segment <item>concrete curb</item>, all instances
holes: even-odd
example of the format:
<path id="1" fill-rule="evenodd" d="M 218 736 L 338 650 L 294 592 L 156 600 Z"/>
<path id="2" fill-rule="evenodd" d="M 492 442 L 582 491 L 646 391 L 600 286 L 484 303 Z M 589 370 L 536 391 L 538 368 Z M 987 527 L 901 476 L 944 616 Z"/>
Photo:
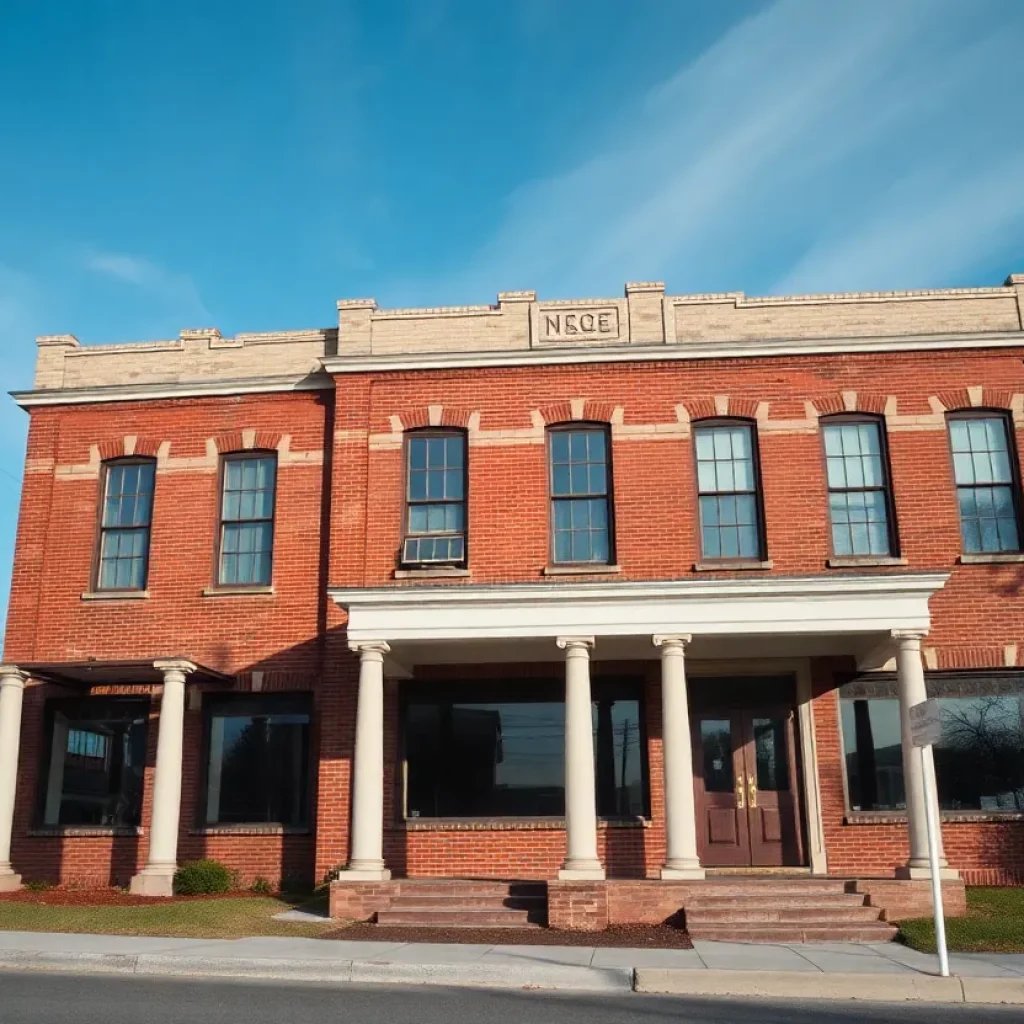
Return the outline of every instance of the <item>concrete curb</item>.
<path id="1" fill-rule="evenodd" d="M 949 978 L 920 974 L 833 974 L 810 972 L 779 972 L 712 970 L 695 970 L 683 968 L 636 968 L 635 973 L 635 992 L 678 995 L 791 999 L 854 1000 L 877 1002 L 915 1001 L 937 1003 L 1005 1004 L 1024 1004 L 1024 978 Z"/>
<path id="2" fill-rule="evenodd" d="M 0 969 L 47 972 L 94 973 L 144 976 L 262 979 L 311 982 L 334 985 L 375 983 L 489 987 L 602 992 L 632 992 L 634 969 L 626 967 L 591 967 L 554 964 L 517 965 L 466 963 L 437 965 L 357 960 L 309 960 L 258 958 L 197 957 L 156 954 L 125 955 L 92 953 L 52 953 L 5 950 L 0 956 Z"/>

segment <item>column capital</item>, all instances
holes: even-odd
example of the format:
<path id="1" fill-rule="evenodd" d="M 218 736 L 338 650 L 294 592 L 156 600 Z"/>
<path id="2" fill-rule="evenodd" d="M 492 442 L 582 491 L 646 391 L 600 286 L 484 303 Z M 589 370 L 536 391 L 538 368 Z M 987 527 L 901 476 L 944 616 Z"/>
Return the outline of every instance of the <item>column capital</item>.
<path id="1" fill-rule="evenodd" d="M 19 669 L 16 665 L 10 664 L 0 664 L 0 685 L 15 686 L 23 689 L 28 677 L 27 673 Z"/>
<path id="2" fill-rule="evenodd" d="M 652 638 L 653 645 L 662 649 L 663 653 L 672 649 L 679 648 L 683 649 L 692 642 L 692 635 L 687 633 L 682 633 L 678 634 L 655 634 Z"/>
<path id="3" fill-rule="evenodd" d="M 578 651 L 580 650 L 589 652 L 595 645 L 595 637 L 562 636 L 556 638 L 556 643 L 559 648 L 567 651 Z"/>
<path id="4" fill-rule="evenodd" d="M 187 659 L 162 659 L 153 662 L 153 667 L 157 670 L 163 672 L 165 675 L 169 673 L 179 673 L 186 676 L 197 671 L 198 666 L 193 662 Z"/>
<path id="5" fill-rule="evenodd" d="M 890 632 L 890 637 L 901 645 L 907 644 L 908 646 L 919 645 L 921 640 L 925 638 L 928 634 L 928 629 L 895 629 Z"/>
<path id="6" fill-rule="evenodd" d="M 374 640 L 376 641 L 352 641 L 348 644 L 350 651 L 359 654 L 361 659 L 374 660 L 382 660 L 384 655 L 390 652 L 391 648 L 387 642 Z"/>

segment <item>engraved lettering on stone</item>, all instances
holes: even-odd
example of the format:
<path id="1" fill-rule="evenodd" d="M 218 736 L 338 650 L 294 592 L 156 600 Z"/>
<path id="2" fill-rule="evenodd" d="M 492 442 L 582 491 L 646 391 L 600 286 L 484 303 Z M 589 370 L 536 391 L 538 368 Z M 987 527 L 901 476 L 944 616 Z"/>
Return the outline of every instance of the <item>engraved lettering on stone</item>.
<path id="1" fill-rule="evenodd" d="M 613 330 L 610 320 L 610 314 L 606 313 L 601 313 L 598 317 L 598 328 L 601 333 L 611 333 Z"/>
<path id="2" fill-rule="evenodd" d="M 554 341 L 570 338 L 577 340 L 605 338 L 609 339 L 618 337 L 619 331 L 618 313 L 616 309 L 597 309 L 578 311 L 541 312 L 539 319 L 541 331 L 541 341 Z"/>
<path id="3" fill-rule="evenodd" d="M 566 314 L 564 318 L 565 334 L 577 334 L 576 315 L 574 314 Z"/>
<path id="4" fill-rule="evenodd" d="M 595 320 L 594 314 L 588 313 L 580 314 L 579 321 L 580 329 L 585 333 L 593 333 Z"/>

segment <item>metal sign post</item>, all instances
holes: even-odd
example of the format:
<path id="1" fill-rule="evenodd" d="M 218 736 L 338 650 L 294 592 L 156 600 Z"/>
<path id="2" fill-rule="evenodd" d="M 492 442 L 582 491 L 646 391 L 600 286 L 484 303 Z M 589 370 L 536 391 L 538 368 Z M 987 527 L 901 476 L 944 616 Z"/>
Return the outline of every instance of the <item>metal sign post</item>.
<path id="1" fill-rule="evenodd" d="M 937 796 L 934 787 L 935 782 L 933 744 L 941 739 L 941 711 L 937 700 L 930 699 L 909 708 L 912 744 L 919 748 L 924 792 L 929 864 L 935 930 L 941 977 L 949 977 L 949 968 L 938 852 L 939 842 L 939 825 L 935 811 Z"/>

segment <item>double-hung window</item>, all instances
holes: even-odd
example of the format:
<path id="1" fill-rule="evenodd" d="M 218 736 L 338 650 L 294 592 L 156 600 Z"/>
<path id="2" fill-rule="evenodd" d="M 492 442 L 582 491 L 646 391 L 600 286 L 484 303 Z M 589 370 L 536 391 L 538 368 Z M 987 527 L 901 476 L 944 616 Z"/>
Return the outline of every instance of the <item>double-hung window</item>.
<path id="1" fill-rule="evenodd" d="M 406 526 L 401 560 L 404 565 L 436 565 L 465 566 L 467 556 L 466 515 L 466 451 L 465 434 L 460 431 L 441 432 L 425 431 L 409 435 L 406 444 Z"/>
<path id="2" fill-rule="evenodd" d="M 762 558 L 764 548 L 755 433 L 752 424 L 737 422 L 710 422 L 697 424 L 694 431 L 696 453 L 702 558 L 708 560 L 756 560 Z"/>
<path id="3" fill-rule="evenodd" d="M 555 564 L 609 564 L 613 556 L 613 538 L 611 508 L 611 487 L 607 431 L 602 427 L 582 427 L 556 428 L 549 432 L 550 489 L 552 504 L 553 559 Z"/>
<path id="4" fill-rule="evenodd" d="M 143 590 L 146 586 L 155 473 L 155 463 L 152 459 L 110 462 L 105 466 L 103 502 L 101 513 L 99 554 L 95 587 L 99 590 Z"/>
<path id="5" fill-rule="evenodd" d="M 823 428 L 833 555 L 841 557 L 888 557 L 895 553 L 888 472 L 881 426 L 877 420 L 864 418 L 854 419 L 844 418 L 824 422 Z"/>
<path id="6" fill-rule="evenodd" d="M 1014 452 L 1006 418 L 997 413 L 950 416 L 949 427 L 955 481 L 958 495 L 963 549 L 966 554 L 1015 553 L 1020 551 L 1019 485 Z"/>
<path id="7" fill-rule="evenodd" d="M 217 580 L 220 586 L 269 586 L 272 578 L 272 562 L 276 469 L 276 457 L 271 454 L 247 453 L 227 456 L 223 461 L 218 573 Z"/>

